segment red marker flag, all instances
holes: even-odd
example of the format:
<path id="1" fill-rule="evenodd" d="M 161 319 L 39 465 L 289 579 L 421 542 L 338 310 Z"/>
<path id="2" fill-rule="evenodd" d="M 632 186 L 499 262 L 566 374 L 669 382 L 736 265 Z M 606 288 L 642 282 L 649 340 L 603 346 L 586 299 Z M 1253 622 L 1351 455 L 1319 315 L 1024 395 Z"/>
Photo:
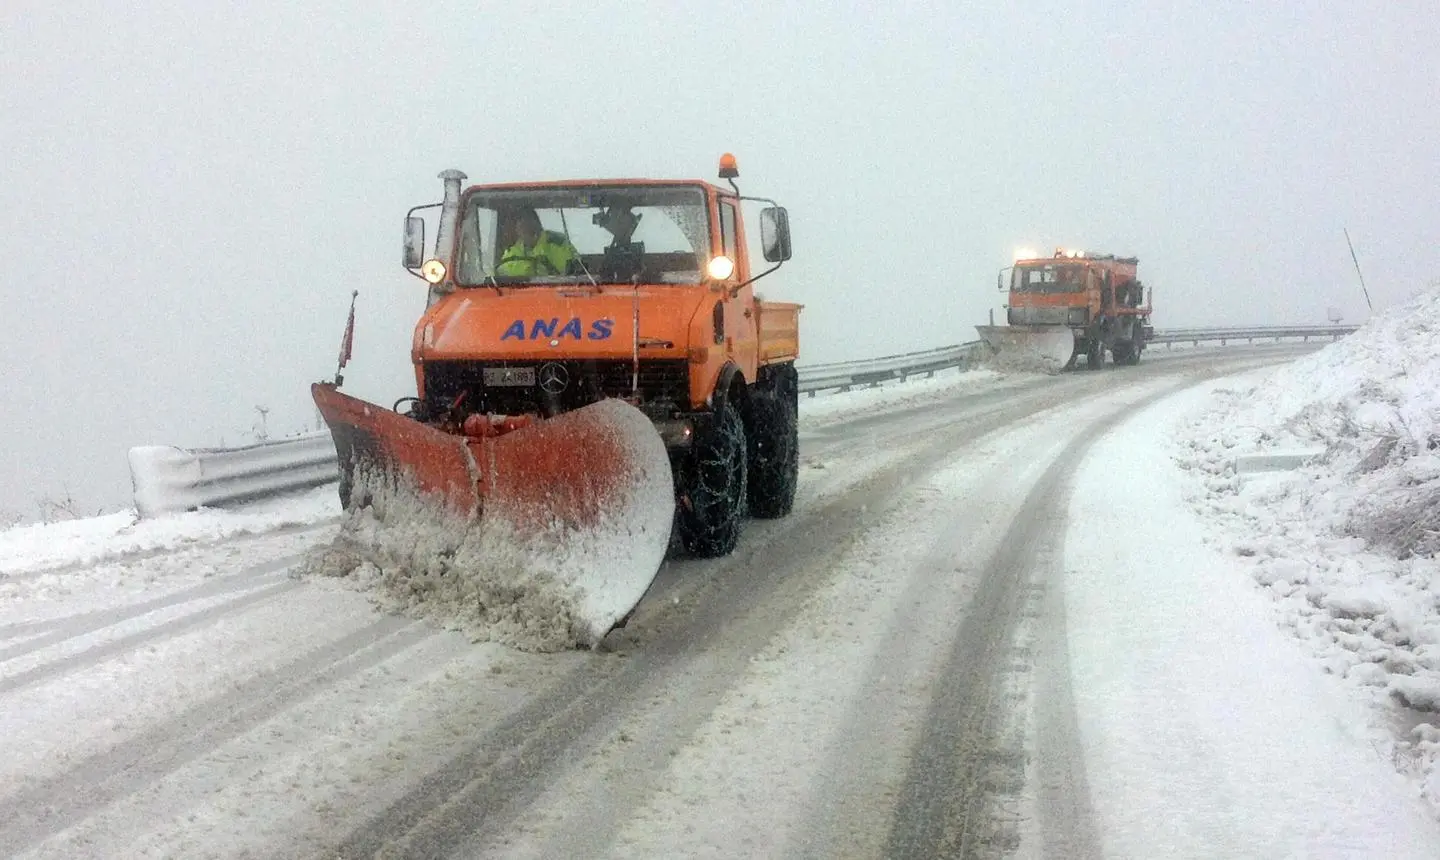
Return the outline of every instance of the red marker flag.
<path id="1" fill-rule="evenodd" d="M 351 357 L 353 345 L 353 336 L 355 320 L 355 302 L 358 291 L 352 291 L 352 301 L 345 331 L 340 349 L 339 360 L 334 383 L 337 387 L 343 383 L 343 369 Z"/>
<path id="2" fill-rule="evenodd" d="M 339 368 L 342 369 L 348 362 L 352 354 L 355 319 L 355 298 L 359 291 L 352 291 L 352 301 L 339 355 Z"/>

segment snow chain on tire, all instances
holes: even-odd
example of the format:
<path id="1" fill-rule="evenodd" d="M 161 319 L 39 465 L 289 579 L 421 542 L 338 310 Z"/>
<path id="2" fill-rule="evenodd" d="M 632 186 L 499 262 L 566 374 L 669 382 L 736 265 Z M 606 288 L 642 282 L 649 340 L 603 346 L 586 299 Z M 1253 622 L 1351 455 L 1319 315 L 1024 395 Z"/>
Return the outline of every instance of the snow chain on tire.
<path id="1" fill-rule="evenodd" d="M 746 513 L 748 462 L 746 436 L 742 420 L 734 404 L 728 402 L 723 408 L 698 427 L 683 466 L 682 499 L 678 509 L 678 528 L 685 550 L 696 557 L 718 557 L 728 555 L 737 545 Z"/>
<path id="2" fill-rule="evenodd" d="M 797 416 L 795 407 L 783 393 L 757 392 L 750 400 L 752 420 L 749 438 L 749 513 L 756 518 L 777 518 L 787 516 L 792 508 L 797 486 L 799 461 Z"/>

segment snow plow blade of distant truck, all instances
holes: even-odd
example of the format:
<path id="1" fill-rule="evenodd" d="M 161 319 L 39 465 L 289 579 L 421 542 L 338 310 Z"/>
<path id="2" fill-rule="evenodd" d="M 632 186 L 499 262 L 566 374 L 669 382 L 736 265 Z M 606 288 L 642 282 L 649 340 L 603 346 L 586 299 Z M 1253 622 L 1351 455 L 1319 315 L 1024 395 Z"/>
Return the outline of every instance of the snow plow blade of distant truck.
<path id="1" fill-rule="evenodd" d="M 397 495 L 405 501 L 389 508 L 443 522 L 448 530 L 486 534 L 485 547 L 504 546 L 503 571 L 514 571 L 516 590 L 543 589 L 571 603 L 580 643 L 594 645 L 634 609 L 656 577 L 669 543 L 674 507 L 673 483 L 667 451 L 652 423 L 640 410 L 618 399 L 608 399 L 546 420 L 522 418 L 497 423 L 472 415 L 462 433 L 446 432 L 386 408 L 348 396 L 326 382 L 312 385 L 312 395 L 333 436 L 341 469 L 341 495 L 349 512 Z"/>
<path id="2" fill-rule="evenodd" d="M 1075 351 L 1075 336 L 1067 326 L 1044 325 L 1010 326 L 976 326 L 977 331 L 993 353 L 997 366 L 1057 373 L 1069 365 Z"/>

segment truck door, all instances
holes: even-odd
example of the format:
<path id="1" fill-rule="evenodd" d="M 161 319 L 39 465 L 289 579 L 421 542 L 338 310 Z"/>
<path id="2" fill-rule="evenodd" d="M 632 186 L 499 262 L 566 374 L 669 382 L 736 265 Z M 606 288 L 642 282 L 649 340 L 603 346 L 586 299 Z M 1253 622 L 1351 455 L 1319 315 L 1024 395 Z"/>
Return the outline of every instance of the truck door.
<path id="1" fill-rule="evenodd" d="M 725 347 L 727 357 L 741 367 L 749 381 L 753 381 L 757 372 L 758 329 L 757 322 L 751 310 L 751 304 L 747 299 L 748 288 L 731 300 L 726 292 L 724 315 Z M 722 253 L 738 264 L 734 278 L 739 278 L 738 233 L 736 226 L 738 214 L 734 203 L 722 199 L 718 200 Z"/>

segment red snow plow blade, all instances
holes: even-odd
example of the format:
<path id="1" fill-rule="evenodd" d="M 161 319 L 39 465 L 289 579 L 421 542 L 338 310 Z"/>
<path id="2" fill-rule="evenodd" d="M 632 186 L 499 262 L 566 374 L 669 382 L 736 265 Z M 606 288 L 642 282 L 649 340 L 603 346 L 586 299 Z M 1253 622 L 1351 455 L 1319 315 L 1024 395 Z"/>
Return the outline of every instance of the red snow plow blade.
<path id="1" fill-rule="evenodd" d="M 651 421 L 624 401 L 609 399 L 545 420 L 521 416 L 492 420 L 480 415 L 469 416 L 461 432 L 447 432 L 342 393 L 330 384 L 316 383 L 311 393 L 334 438 L 341 471 L 341 496 L 348 512 L 374 505 L 413 519 L 417 514 L 455 540 L 484 550 L 467 554 L 446 549 L 447 574 L 505 577 L 504 590 L 547 592 L 546 600 L 567 607 L 579 643 L 594 645 L 638 604 L 656 575 L 669 543 L 674 507 L 674 491 L 667 452 Z M 452 559 L 466 556 L 465 570 Z"/>

